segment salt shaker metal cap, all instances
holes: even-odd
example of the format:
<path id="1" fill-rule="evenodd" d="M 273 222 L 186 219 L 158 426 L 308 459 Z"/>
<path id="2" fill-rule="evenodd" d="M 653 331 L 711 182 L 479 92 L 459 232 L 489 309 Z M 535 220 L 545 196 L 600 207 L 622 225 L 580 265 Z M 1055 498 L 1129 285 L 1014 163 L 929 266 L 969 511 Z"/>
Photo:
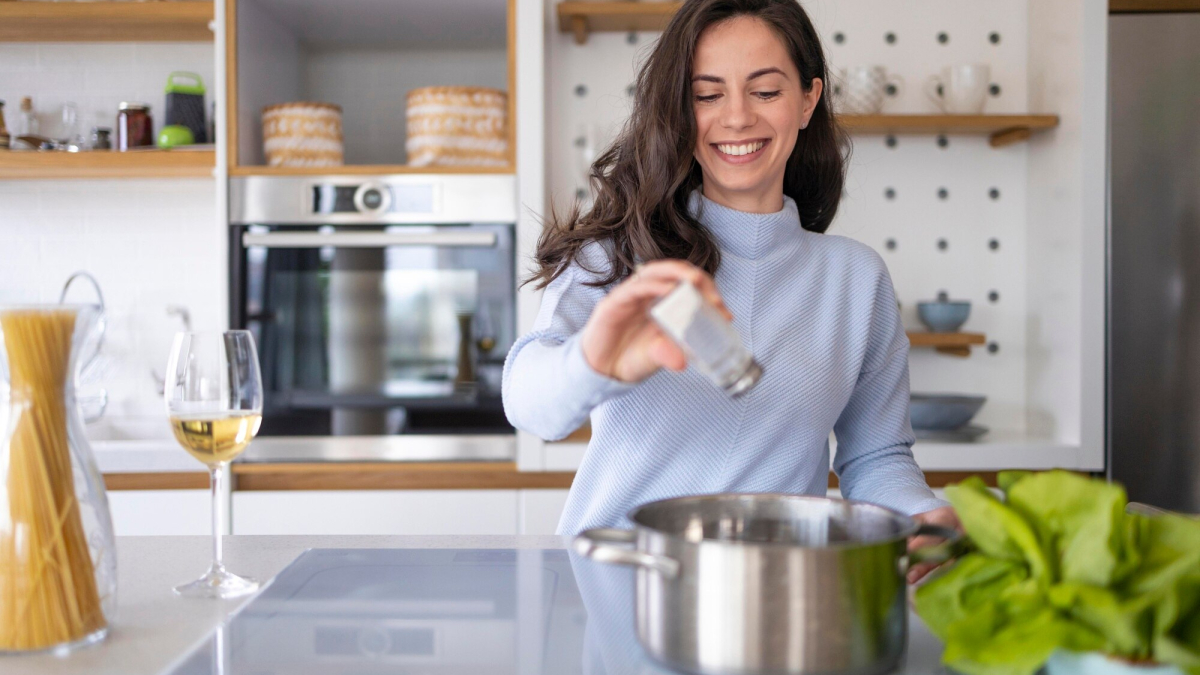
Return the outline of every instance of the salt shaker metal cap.
<path id="1" fill-rule="evenodd" d="M 757 384 L 762 374 L 762 369 L 742 343 L 739 335 L 732 325 L 716 308 L 706 301 L 693 284 L 685 281 L 680 283 L 673 291 L 658 301 L 650 310 L 650 316 L 665 333 L 683 349 L 692 364 L 732 397 L 741 395 Z"/>

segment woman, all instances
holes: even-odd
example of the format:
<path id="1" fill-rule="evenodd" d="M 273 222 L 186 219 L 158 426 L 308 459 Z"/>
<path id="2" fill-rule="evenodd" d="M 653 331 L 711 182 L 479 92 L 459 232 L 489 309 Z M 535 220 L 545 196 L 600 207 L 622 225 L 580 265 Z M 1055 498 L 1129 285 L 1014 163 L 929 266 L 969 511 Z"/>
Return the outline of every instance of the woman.
<path id="1" fill-rule="evenodd" d="M 559 528 L 560 534 L 626 523 L 625 515 L 640 503 L 678 495 L 732 491 L 826 494 L 831 430 L 839 440 L 834 464 L 845 497 L 878 503 L 935 523 L 956 524 L 953 512 L 932 494 L 912 456 L 906 337 L 899 318 L 892 283 L 882 260 L 871 249 L 850 239 L 823 234 L 833 218 L 843 189 L 845 140 L 824 97 L 825 61 L 816 32 L 797 0 L 688 0 L 669 24 L 638 77 L 633 113 L 622 134 L 591 168 L 596 197 L 592 210 L 550 224 L 538 245 L 535 280 L 545 291 L 535 329 L 515 343 L 505 365 L 503 392 L 507 417 L 516 427 L 550 440 L 563 437 L 591 418 L 592 440 L 575 479 Z M 647 308 L 686 279 L 730 318 L 765 373 L 756 388 L 733 400 L 687 364 L 684 355 L 647 317 Z"/>

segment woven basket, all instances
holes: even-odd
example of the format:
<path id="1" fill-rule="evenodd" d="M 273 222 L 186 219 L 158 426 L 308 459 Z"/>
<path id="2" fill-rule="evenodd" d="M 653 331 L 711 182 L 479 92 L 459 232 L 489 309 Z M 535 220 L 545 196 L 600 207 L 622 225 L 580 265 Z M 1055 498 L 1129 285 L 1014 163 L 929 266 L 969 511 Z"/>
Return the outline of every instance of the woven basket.
<path id="1" fill-rule="evenodd" d="M 342 108 L 334 104 L 310 102 L 292 102 L 264 107 L 262 112 L 264 152 L 269 166 L 299 167 L 342 166 L 343 159 Z"/>
<path id="2" fill-rule="evenodd" d="M 508 148 L 507 94 L 501 90 L 478 87 L 441 86 L 415 89 L 408 92 L 406 100 L 407 135 L 406 148 L 409 166 L 460 166 L 503 167 L 509 165 Z"/>

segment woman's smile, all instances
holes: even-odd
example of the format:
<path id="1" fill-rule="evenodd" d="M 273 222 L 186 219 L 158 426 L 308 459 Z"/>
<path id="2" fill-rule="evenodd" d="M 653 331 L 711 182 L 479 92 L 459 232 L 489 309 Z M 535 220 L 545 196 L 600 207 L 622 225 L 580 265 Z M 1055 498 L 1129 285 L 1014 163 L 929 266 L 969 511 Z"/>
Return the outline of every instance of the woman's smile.
<path id="1" fill-rule="evenodd" d="M 716 150 L 716 155 L 726 162 L 737 165 L 750 163 L 763 156 L 771 139 L 761 138 L 748 140 L 713 143 L 709 145 Z"/>

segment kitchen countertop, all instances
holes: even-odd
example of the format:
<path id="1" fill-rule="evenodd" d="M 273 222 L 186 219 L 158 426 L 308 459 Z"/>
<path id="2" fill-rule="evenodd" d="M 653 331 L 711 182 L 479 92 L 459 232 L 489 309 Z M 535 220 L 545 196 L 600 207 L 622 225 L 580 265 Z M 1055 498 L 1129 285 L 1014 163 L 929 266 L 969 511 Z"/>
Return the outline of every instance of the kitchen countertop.
<path id="1" fill-rule="evenodd" d="M 469 626 L 479 647 L 475 672 L 544 672 L 540 659 L 572 664 L 570 670 L 554 669 L 554 673 L 587 672 L 620 675 L 633 672 L 654 674 L 670 672 L 646 662 L 634 637 L 629 601 L 633 578 L 631 570 L 576 562 L 562 551 L 567 541 L 558 537 L 496 536 L 381 537 L 377 536 L 230 536 L 225 539 L 226 563 L 231 570 L 261 579 L 270 579 L 308 548 L 375 548 L 408 549 L 391 554 L 412 559 L 438 555 L 438 550 L 420 554 L 411 549 L 511 549 L 489 553 L 458 551 L 451 554 L 475 556 L 480 560 L 516 560 L 515 586 L 518 603 L 557 576 L 565 593 L 572 564 L 582 600 L 571 628 L 552 627 L 561 634 L 557 640 L 520 632 L 526 621 L 473 621 Z M 285 667 L 278 672 L 325 672 L 297 662 L 296 650 L 256 650 L 227 635 L 257 635 L 218 627 L 251 599 L 216 601 L 175 598 L 171 586 L 195 577 L 205 568 L 212 542 L 206 537 L 118 537 L 118 616 L 106 641 L 61 658 L 45 655 L 0 658 L 0 670 L 31 675 L 112 674 L 128 675 L 164 673 L 179 667 L 183 673 L 218 672 L 211 664 L 215 646 L 235 644 L 232 660 L 226 650 L 222 674 L 238 675 L 240 659 L 248 659 L 255 673 L 276 672 L 262 667 L 263 658 Z M 911 617 L 908 658 L 900 673 L 941 673 L 939 644 L 915 617 Z M 370 650 L 360 629 L 357 647 L 352 639 L 350 661 L 342 659 L 339 671 Z M 304 632 L 282 632 L 298 645 L 316 649 L 319 638 L 303 639 Z M 458 613 L 479 613 L 479 603 L 450 598 Z M 420 662 L 432 671 L 452 650 L 446 649 Z M 357 611 L 331 616 L 331 626 L 366 614 Z M 508 666 L 493 670 L 487 668 L 489 655 L 498 655 Z M 520 655 L 546 653 L 531 667 Z M 406 608 L 432 601 L 398 599 Z M 258 617 L 273 617 L 273 608 L 257 612 Z M 319 625 L 308 619 L 314 636 Z M 327 637 L 326 645 L 338 642 L 335 636 Z M 372 667 L 371 658 L 361 663 L 363 668 Z M 542 570 L 559 570 L 547 577 Z M 405 627 L 389 626 L 393 633 Z"/>

